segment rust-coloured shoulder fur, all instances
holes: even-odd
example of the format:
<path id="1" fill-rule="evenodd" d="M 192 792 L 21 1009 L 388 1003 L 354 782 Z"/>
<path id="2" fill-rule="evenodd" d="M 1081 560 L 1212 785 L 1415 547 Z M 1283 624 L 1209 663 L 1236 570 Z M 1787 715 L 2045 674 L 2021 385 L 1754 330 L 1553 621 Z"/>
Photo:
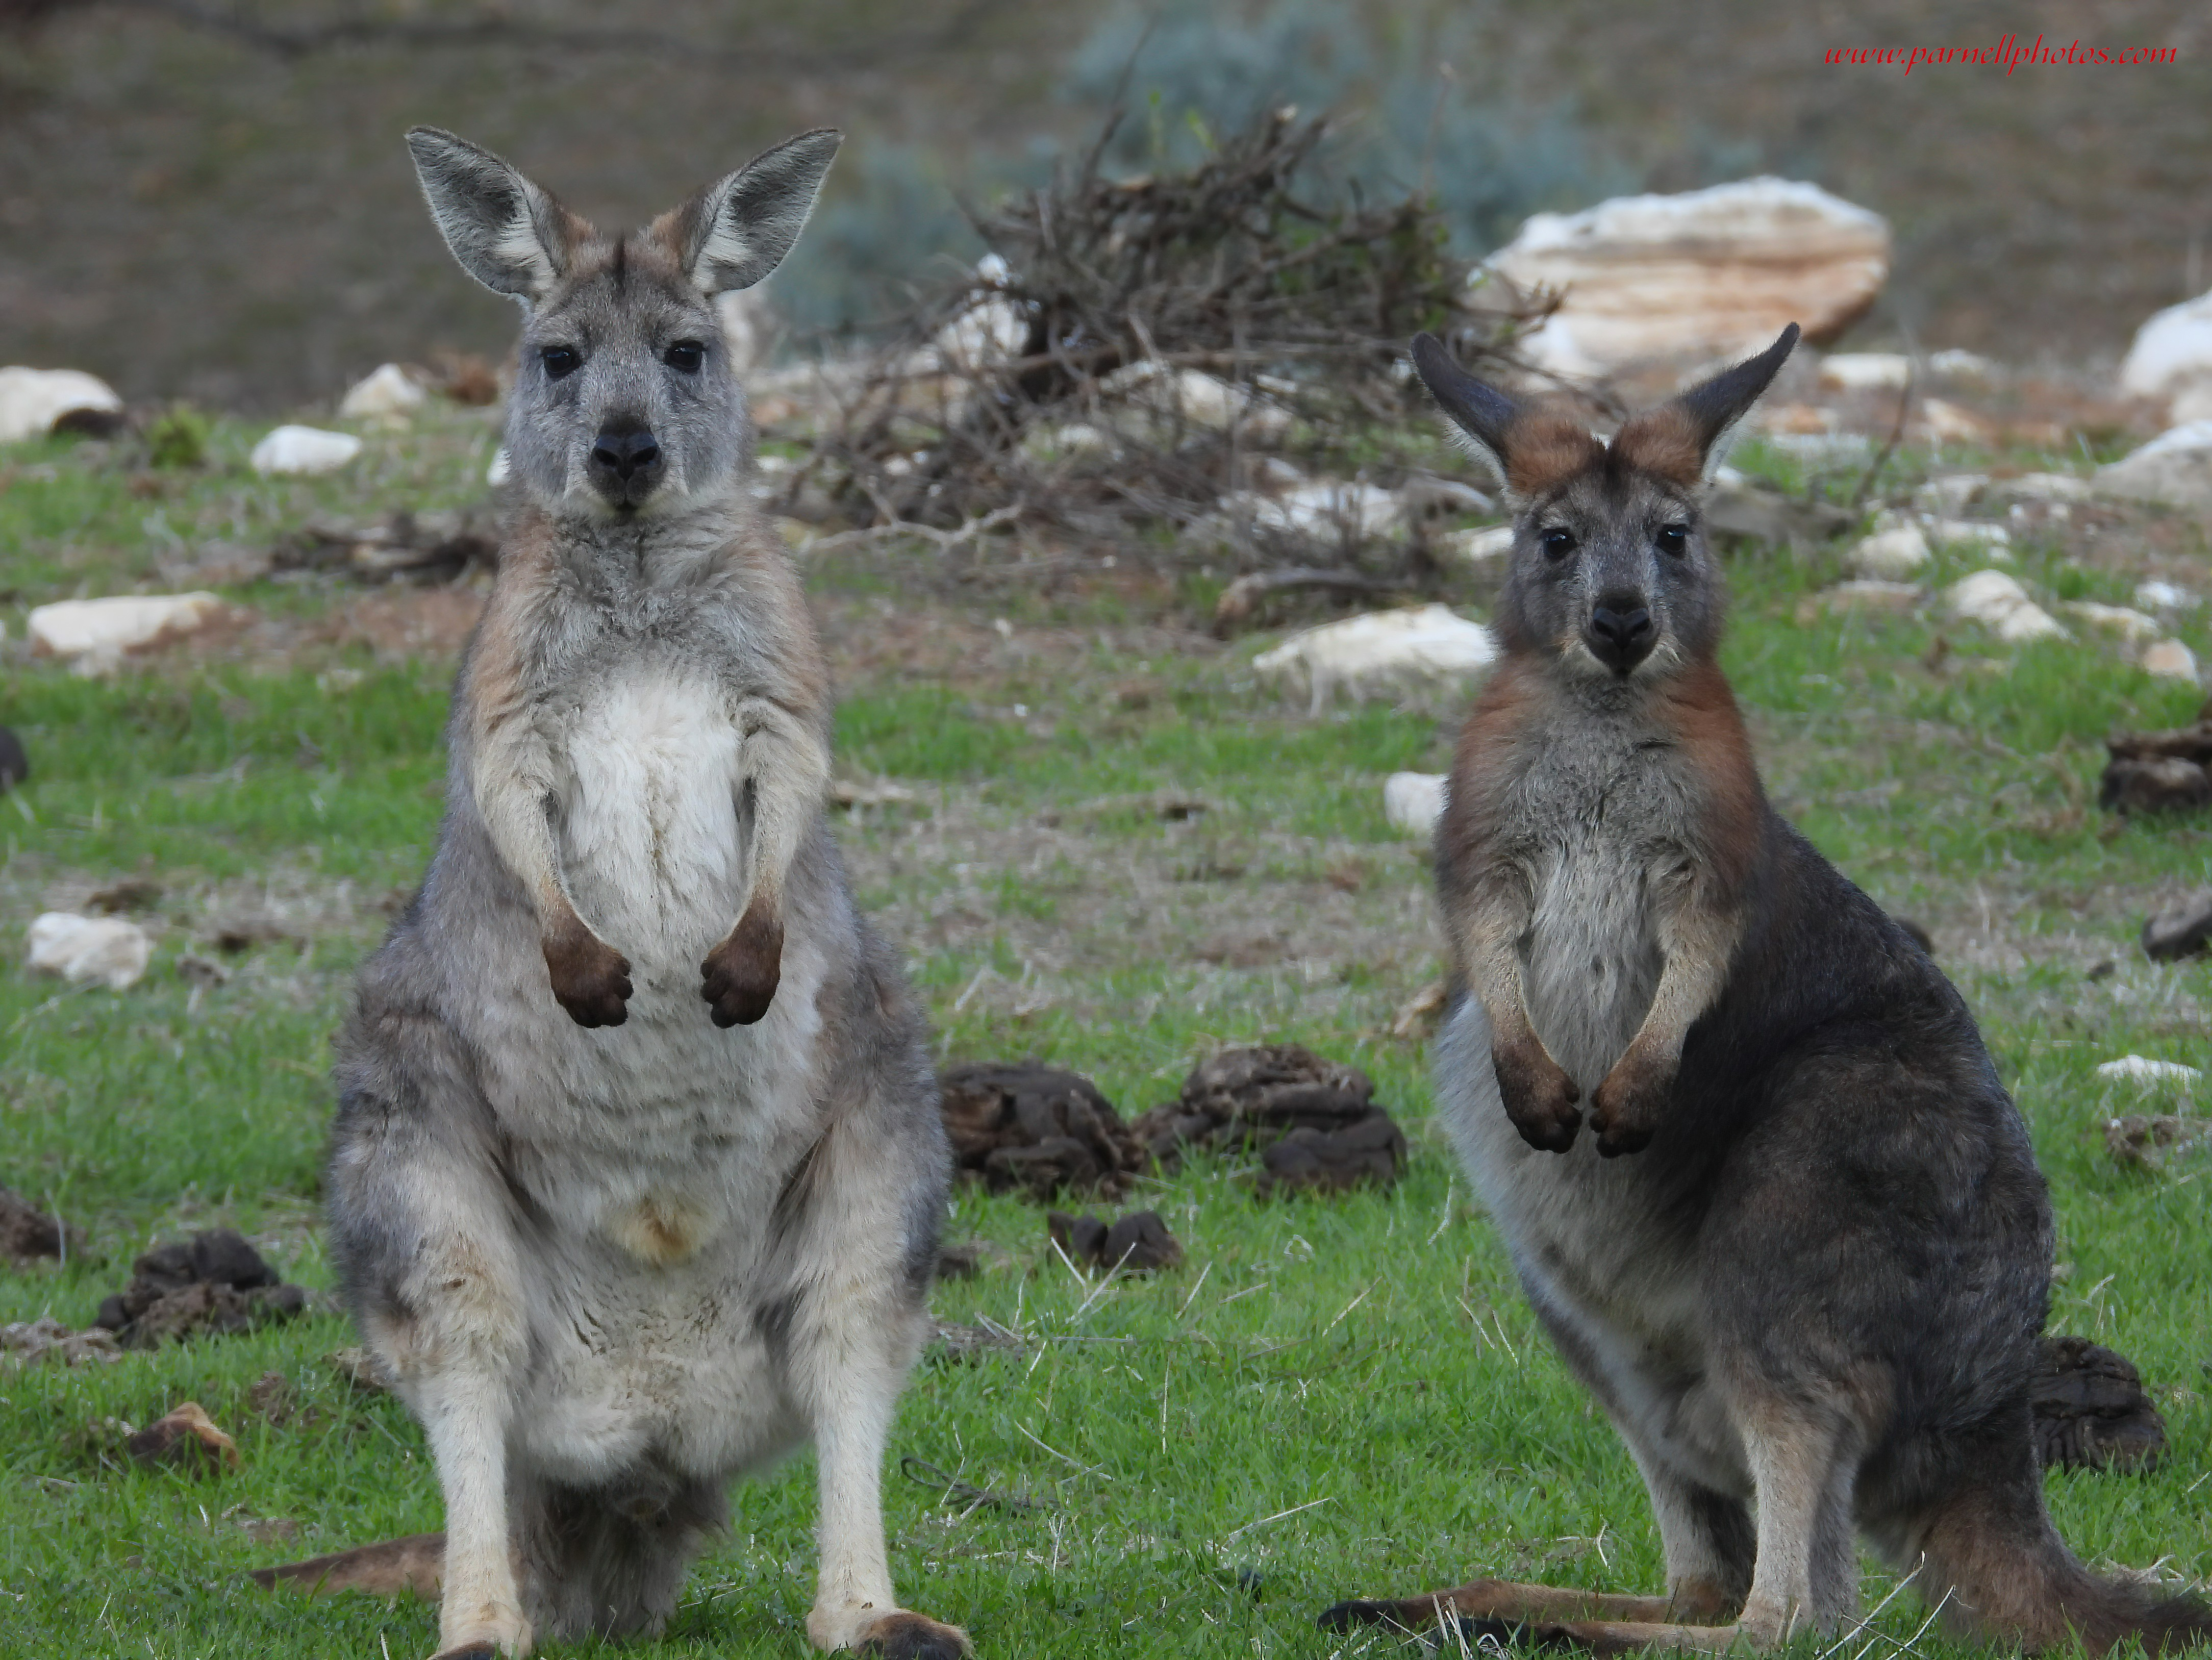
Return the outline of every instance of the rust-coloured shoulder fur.
<path id="1" fill-rule="evenodd" d="M 1462 729 L 1455 754 L 1448 801 L 1437 832 L 1439 867 L 1452 869 L 1473 855 L 1486 834 L 1486 823 L 1495 793 L 1516 770 L 1522 745 L 1537 739 L 1535 715 L 1545 696 L 1540 672 L 1531 660 L 1515 654 L 1501 663 L 1481 690 Z"/>
<path id="2" fill-rule="evenodd" d="M 1665 684 L 1658 713 L 1662 724 L 1673 730 L 1679 745 L 1704 785 L 1705 848 L 1723 883 L 1732 887 L 1746 877 L 1759 840 L 1764 809 L 1764 798 L 1749 739 L 1730 687 L 1717 665 L 1707 661 L 1692 664 Z"/>

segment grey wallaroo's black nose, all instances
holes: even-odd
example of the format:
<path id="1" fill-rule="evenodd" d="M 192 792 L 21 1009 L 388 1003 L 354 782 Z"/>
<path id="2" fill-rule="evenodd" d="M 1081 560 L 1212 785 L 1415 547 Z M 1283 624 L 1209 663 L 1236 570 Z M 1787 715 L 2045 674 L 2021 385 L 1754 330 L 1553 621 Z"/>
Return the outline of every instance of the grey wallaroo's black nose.
<path id="1" fill-rule="evenodd" d="M 1595 606 L 1584 636 L 1595 655 L 1617 672 L 1626 674 L 1649 654 L 1656 639 L 1656 628 L 1648 609 L 1631 599 L 1607 599 Z"/>
<path id="2" fill-rule="evenodd" d="M 625 482 L 658 468 L 660 459 L 660 448 L 650 430 L 642 427 L 625 428 L 611 427 L 599 434 L 590 458 L 595 466 Z"/>

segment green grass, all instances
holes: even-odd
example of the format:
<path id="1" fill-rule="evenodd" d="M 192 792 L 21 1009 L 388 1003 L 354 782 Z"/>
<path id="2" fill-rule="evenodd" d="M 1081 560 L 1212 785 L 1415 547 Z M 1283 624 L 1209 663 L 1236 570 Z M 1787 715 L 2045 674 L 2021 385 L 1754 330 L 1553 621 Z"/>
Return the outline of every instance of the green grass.
<path id="1" fill-rule="evenodd" d="M 921 1369 L 896 1425 L 886 1499 L 895 1573 L 908 1603 L 969 1626 L 985 1656 L 1333 1654 L 1311 1618 L 1340 1596 L 1412 1590 L 1493 1571 L 1618 1589 L 1657 1585 L 1658 1546 L 1638 1482 L 1616 1438 L 1547 1349 L 1432 1123 L 1420 1047 L 1385 1036 L 1390 1012 L 1437 971 L 1422 865 L 1382 821 L 1378 785 L 1391 769 L 1443 765 L 1449 729 L 1429 715 L 1370 707 L 1310 721 L 1253 678 L 1255 645 L 1188 652 L 1151 627 L 1166 600 L 1127 587 L 1034 601 L 1023 626 L 1069 629 L 1030 656 L 978 648 L 943 679 L 850 662 L 839 727 L 841 769 L 905 781 L 921 798 L 843 829 L 864 901 L 901 939 L 950 1057 L 1032 1055 L 1089 1073 L 1128 1114 L 1169 1097 L 1194 1060 L 1222 1044 L 1291 1038 L 1367 1067 L 1415 1140 L 1412 1170 L 1391 1193 L 1260 1204 L 1234 1164 L 1206 1164 L 1144 1189 L 1189 1251 L 1180 1272 L 1100 1288 L 1050 1256 L 1036 1207 L 963 1192 L 948 1230 L 1000 1246 L 994 1267 L 935 1293 L 940 1318 L 994 1318 L 1028 1335 L 1027 1353 Z M 315 1219 L 329 1039 L 390 894 L 416 878 L 439 812 L 447 663 L 376 662 L 343 641 L 273 665 L 172 655 L 106 683 L 17 660 L 0 700 L 39 770 L 0 806 L 0 932 L 125 874 L 159 881 L 155 968 L 129 993 L 76 989 L 0 967 L 0 1178 L 88 1231 L 70 1263 L 0 1275 L 0 1318 L 85 1322 L 148 1243 L 220 1222 L 246 1228 L 301 1283 L 328 1286 Z M 2138 1362 L 2167 1414 L 2172 1456 L 2150 1477 L 2055 1476 L 2051 1505 L 2085 1556 L 2208 1575 L 2212 1191 L 2203 1156 L 2151 1177 L 2112 1164 L 2100 1128 L 2137 1098 L 2095 1079 L 2096 1062 L 2129 1051 L 2204 1063 L 2212 969 L 2146 964 L 2131 943 L 2149 902 L 2206 878 L 2207 821 L 2119 825 L 2093 806 L 2104 732 L 2187 720 L 2197 696 L 2083 644 L 2013 651 L 1923 617 L 1797 620 L 1832 562 L 1740 559 L 1728 664 L 1759 741 L 1770 790 L 1824 849 L 1882 902 L 1929 923 L 2031 1124 L 2060 1216 L 2056 1325 L 2110 1341 Z M 269 1597 L 237 1578 L 244 1569 L 439 1524 L 437 1491 L 419 1432 L 392 1400 L 354 1394 L 323 1359 L 350 1334 L 324 1310 L 294 1325 L 74 1370 L 0 1371 L 0 1656 L 423 1655 L 435 1645 L 428 1607 Z M 156 569 L 157 537 L 116 453 L 58 443 L 0 456 L 0 549 L 19 608 L 77 591 L 121 592 Z M 640 1655 L 799 1655 L 811 1588 L 811 1467 L 805 1456 L 738 1489 L 732 1533 L 700 1566 L 667 1636 Z M 325 511 L 365 516 L 401 488 L 461 498 L 479 433 L 459 423 L 385 446 L 369 474 L 272 490 L 220 471 L 185 482 L 167 522 L 268 535 Z M 241 1470 L 201 1479 L 128 1467 L 106 1420 L 142 1424 L 189 1397 L 239 1439 Z M 300 918 L 299 934 L 228 958 L 228 982 L 196 988 L 179 968 L 241 905 Z M 2019 550 L 2031 591 L 2124 599 L 2129 579 L 2050 541 Z M 898 1474 L 909 1456 L 1048 1508 L 966 1511 Z M 839 650 L 871 628 L 883 580 L 817 581 Z M 1249 966 L 1202 949 L 1210 936 L 1274 927 L 1289 943 Z M 265 583 L 230 596 L 271 614 L 310 613 L 327 593 Z M 264 1421 L 246 1394 L 270 1371 L 289 1381 L 291 1415 Z M 1904 1598 L 1881 1621 L 1901 1639 L 1920 1620 Z M 252 435 L 223 423 L 214 443 L 234 463 Z M 256 1539 L 252 1518 L 295 1523 L 289 1539 Z M 1940 672 L 1922 665 L 1939 630 L 1954 648 Z"/>

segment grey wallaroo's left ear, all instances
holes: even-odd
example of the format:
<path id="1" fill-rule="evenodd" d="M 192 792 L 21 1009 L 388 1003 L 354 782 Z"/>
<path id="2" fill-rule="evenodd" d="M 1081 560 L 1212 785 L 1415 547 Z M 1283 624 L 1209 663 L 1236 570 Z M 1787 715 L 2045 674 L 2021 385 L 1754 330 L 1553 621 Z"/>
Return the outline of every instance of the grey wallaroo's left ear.
<path id="1" fill-rule="evenodd" d="M 589 228 L 538 186 L 495 154 L 439 129 L 425 126 L 411 129 L 405 137 L 426 201 L 448 248 L 465 271 L 489 288 L 515 299 L 526 307 L 543 299 L 568 265 L 572 247 Z"/>
<path id="2" fill-rule="evenodd" d="M 811 214 L 823 180 L 843 139 L 841 131 L 823 128 L 799 135 L 766 152 L 702 192 L 674 212 L 671 232 L 681 265 L 694 283 L 708 295 L 748 288 L 766 278 L 787 256 Z"/>

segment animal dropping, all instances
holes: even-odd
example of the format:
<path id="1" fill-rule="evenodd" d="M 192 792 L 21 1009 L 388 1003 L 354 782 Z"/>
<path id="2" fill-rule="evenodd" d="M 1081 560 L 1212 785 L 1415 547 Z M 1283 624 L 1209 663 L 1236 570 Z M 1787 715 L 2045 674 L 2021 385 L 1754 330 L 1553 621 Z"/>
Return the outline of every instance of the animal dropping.
<path id="1" fill-rule="evenodd" d="M 1963 1002 L 1917 940 L 1835 870 L 1766 801 L 1733 694 L 1717 665 L 1723 597 L 1700 501 L 1715 457 L 1797 343 L 1794 324 L 1767 350 L 1598 439 L 1569 417 L 1518 404 L 1463 372 L 1433 337 L 1414 342 L 1414 364 L 1437 402 L 1510 484 L 1516 538 L 1495 620 L 1504 654 L 1464 726 L 1435 843 L 1438 897 L 1456 988 L 1433 1048 L 1439 1111 L 1559 1353 L 1610 1415 L 1648 1486 L 1667 1567 L 1664 1593 L 1636 1596 L 1484 1578 L 1414 1597 L 1339 1603 L 1322 1622 L 1513 1637 L 1533 1646 L 1726 1653 L 1813 1636 L 1826 1648 L 1856 1619 L 1861 1538 L 1958 1630 L 2013 1647 L 2170 1651 L 2212 1637 L 2201 1602 L 2086 1568 L 2059 1537 L 2045 1510 L 2032 1422 L 2055 1241 L 2051 1205 L 2026 1132 Z"/>
<path id="2" fill-rule="evenodd" d="M 816 1647 L 947 1660 L 969 1651 L 959 1629 L 899 1608 L 887 1565 L 878 1487 L 895 1401 L 929 1330 L 924 1306 L 950 1167 L 919 1012 L 890 951 L 858 915 L 827 825 L 831 708 L 826 667 L 789 553 L 756 502 L 753 431 L 715 302 L 768 277 L 801 234 L 841 137 L 822 130 L 783 143 L 635 233 L 604 235 L 496 156 L 442 131 L 419 127 L 407 138 L 433 217 L 462 268 L 524 312 L 503 440 L 512 509 L 492 591 L 455 686 L 446 815 L 426 879 L 361 976 L 356 1008 L 337 1045 L 340 1098 L 326 1183 L 329 1246 L 369 1364 L 423 1424 L 445 1499 L 445 1531 L 267 1572 L 264 1584 L 436 1590 L 443 1657 L 526 1656 L 536 1639 L 657 1633 L 676 1606 L 690 1560 L 726 1523 L 728 1482 L 812 1439 L 820 1477 L 819 1583 L 805 1632 Z"/>

